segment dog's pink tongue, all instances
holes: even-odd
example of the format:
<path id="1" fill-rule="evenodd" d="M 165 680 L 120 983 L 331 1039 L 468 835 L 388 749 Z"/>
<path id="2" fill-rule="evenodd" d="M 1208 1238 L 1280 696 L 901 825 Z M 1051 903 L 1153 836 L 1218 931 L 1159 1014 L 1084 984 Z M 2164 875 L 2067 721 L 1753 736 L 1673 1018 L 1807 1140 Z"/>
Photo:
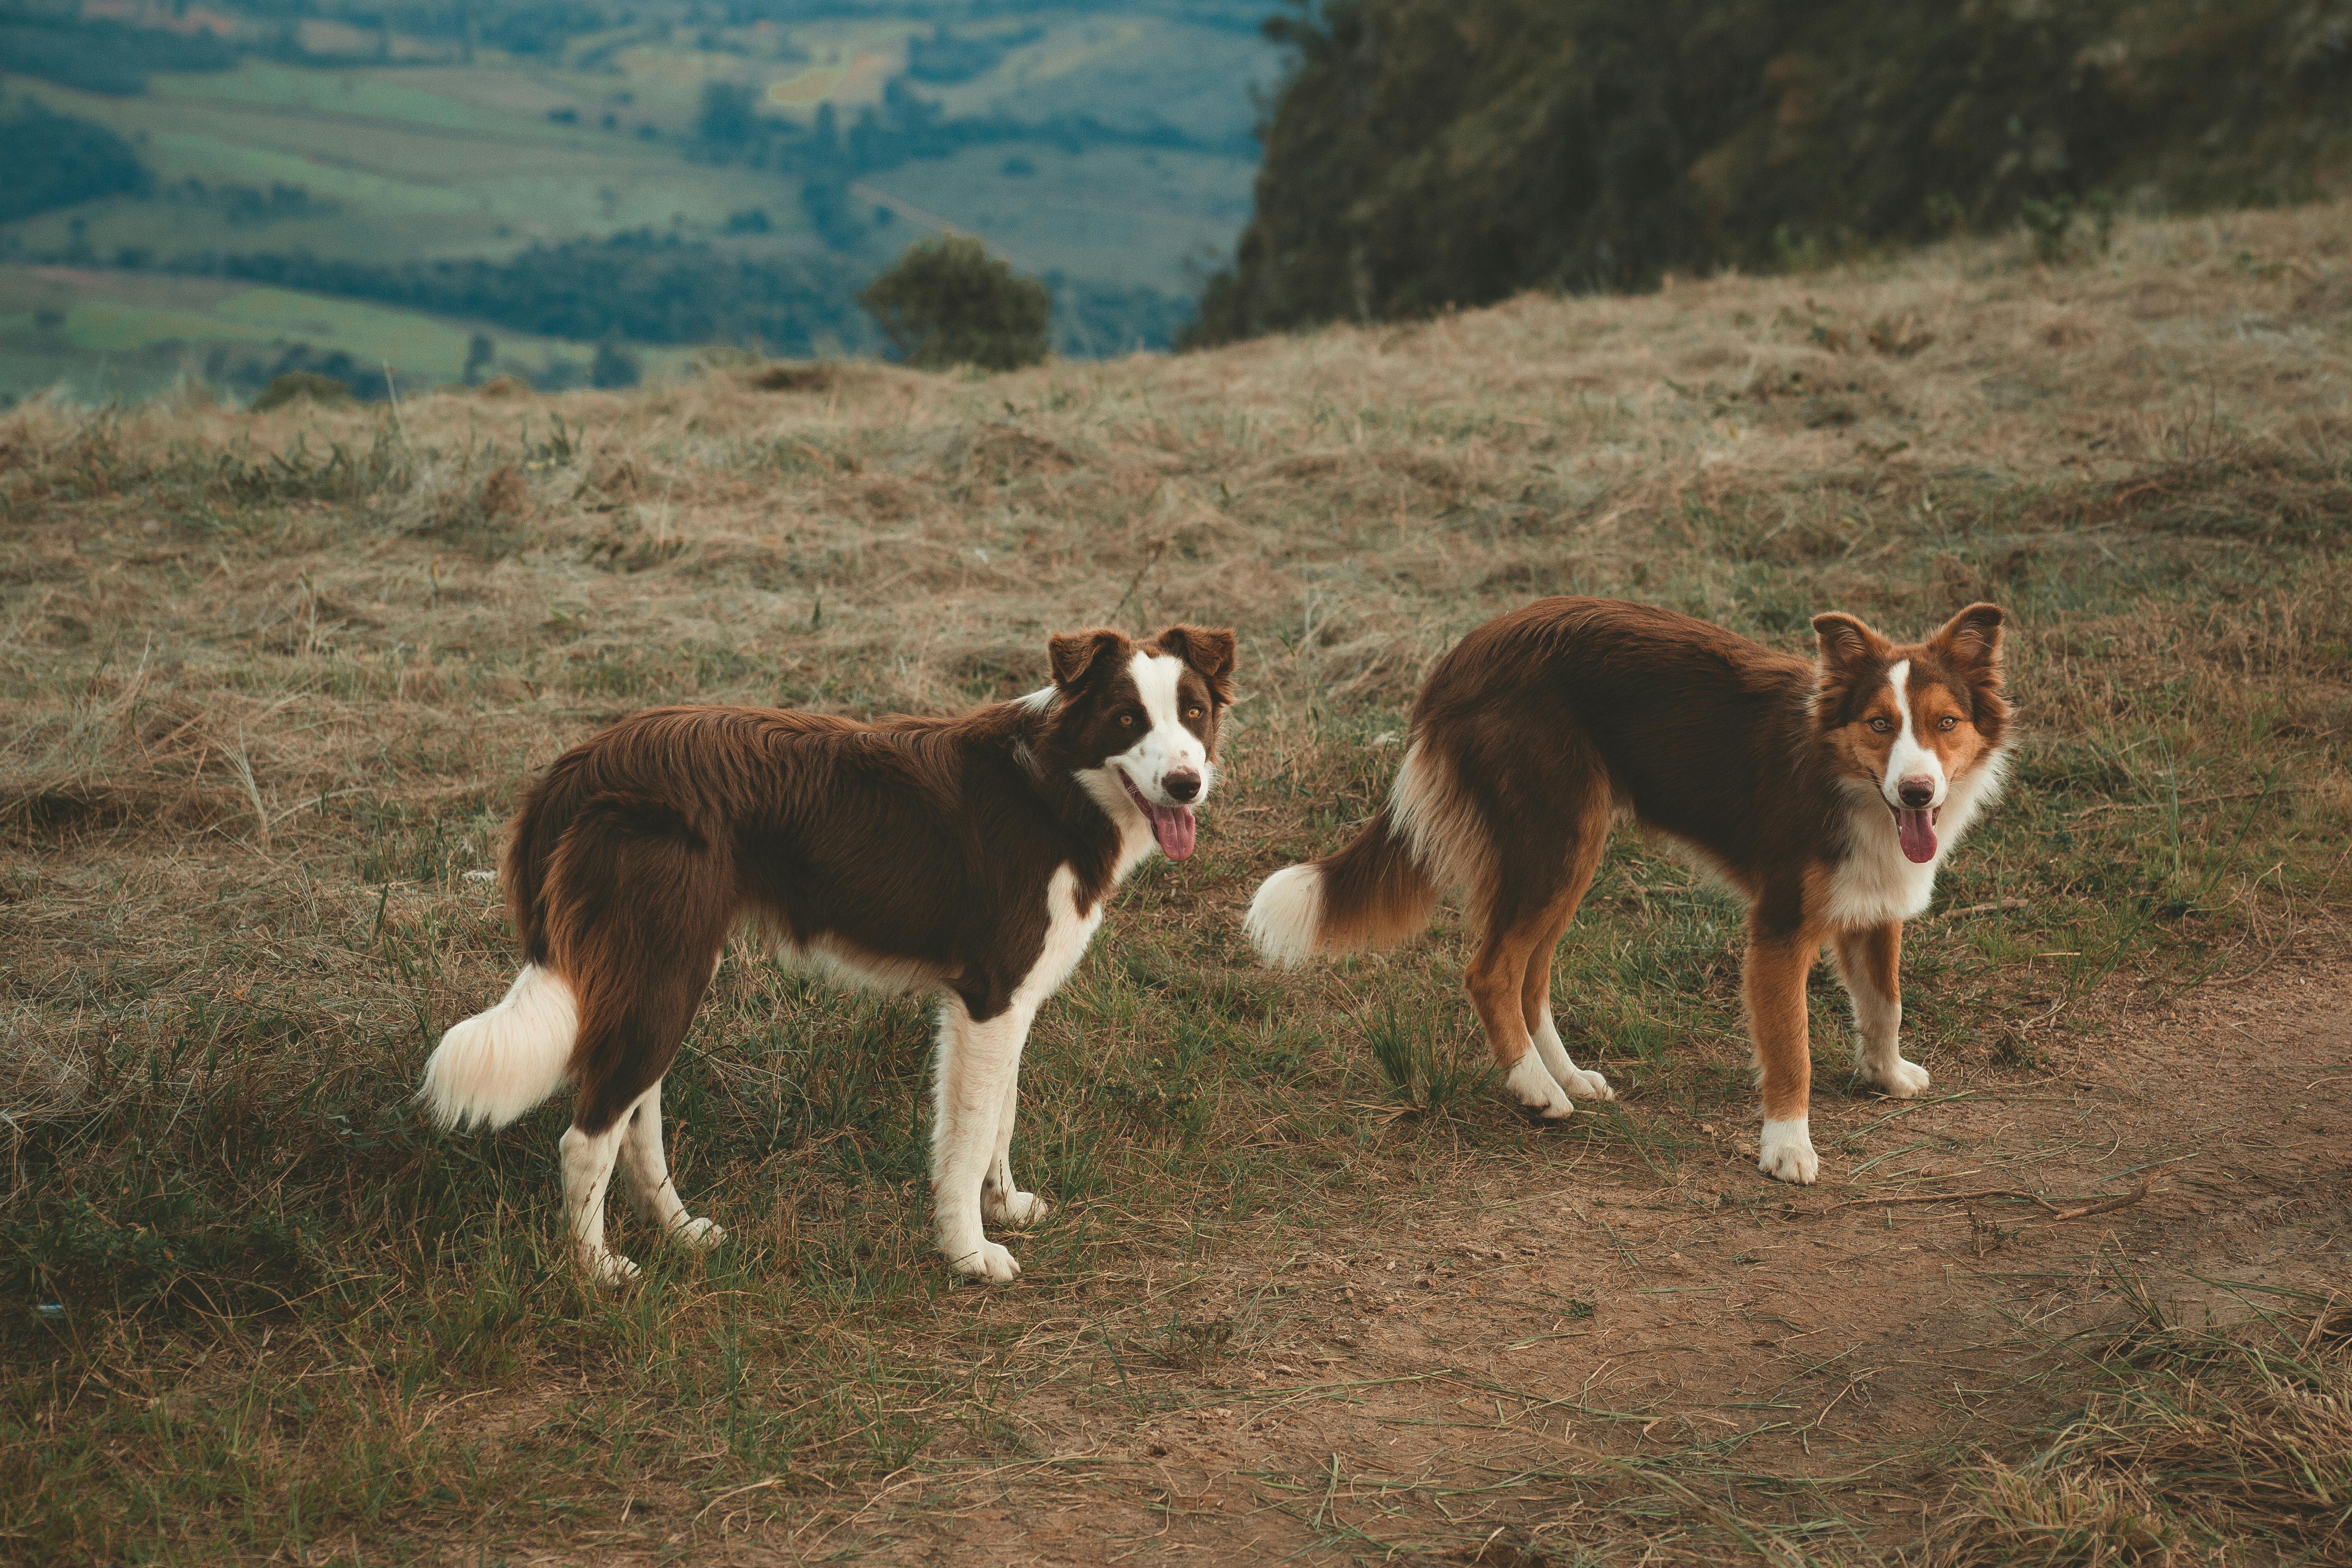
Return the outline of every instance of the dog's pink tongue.
<path id="1" fill-rule="evenodd" d="M 1925 864 L 1933 860 L 1938 847 L 1931 809 L 1901 809 L 1896 812 L 1899 841 L 1904 853 L 1914 863 Z"/>
<path id="2" fill-rule="evenodd" d="M 1196 822 L 1193 811 L 1190 807 L 1148 805 L 1147 809 L 1157 842 L 1164 854 L 1171 860 L 1183 860 L 1194 851 L 1196 837 Z"/>

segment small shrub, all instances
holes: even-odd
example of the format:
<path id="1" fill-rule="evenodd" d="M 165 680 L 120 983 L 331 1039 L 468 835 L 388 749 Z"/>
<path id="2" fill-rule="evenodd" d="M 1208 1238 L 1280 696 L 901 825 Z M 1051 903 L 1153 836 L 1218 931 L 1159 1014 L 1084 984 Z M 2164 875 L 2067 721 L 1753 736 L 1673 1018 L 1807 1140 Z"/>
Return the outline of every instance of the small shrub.
<path id="1" fill-rule="evenodd" d="M 989 370 L 1009 370 L 1042 362 L 1047 352 L 1052 298 L 1043 283 L 1020 278 L 973 238 L 954 237 L 915 243 L 858 297 L 909 364 L 932 370 L 967 363 Z"/>

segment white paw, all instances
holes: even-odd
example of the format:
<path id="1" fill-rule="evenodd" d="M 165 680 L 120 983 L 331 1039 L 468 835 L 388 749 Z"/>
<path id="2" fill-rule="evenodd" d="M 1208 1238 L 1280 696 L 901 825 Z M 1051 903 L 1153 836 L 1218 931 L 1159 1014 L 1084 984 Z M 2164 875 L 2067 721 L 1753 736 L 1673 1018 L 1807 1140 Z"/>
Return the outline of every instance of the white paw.
<path id="1" fill-rule="evenodd" d="M 1031 1192 L 1016 1191 L 1000 1201 L 992 1194 L 983 1194 L 983 1211 L 992 1224 L 1017 1228 L 1024 1228 L 1043 1220 L 1051 1212 L 1052 1206 L 1048 1201 Z"/>
<path id="2" fill-rule="evenodd" d="M 1543 1119 L 1560 1119 L 1573 1114 L 1573 1104 L 1533 1048 L 1524 1053 L 1506 1074 L 1505 1084 L 1521 1104 L 1536 1110 Z"/>
<path id="3" fill-rule="evenodd" d="M 1021 1271 L 1019 1265 L 1008 1249 L 1000 1245 L 982 1239 L 974 1249 L 950 1249 L 950 1264 L 954 1272 L 961 1276 L 995 1282 L 1007 1282 L 1017 1277 Z"/>
<path id="4" fill-rule="evenodd" d="M 1759 1168 L 1774 1179 L 1802 1184 L 1811 1184 L 1818 1177 L 1819 1161 L 1809 1137 L 1807 1118 L 1800 1118 L 1783 1121 L 1765 1121 L 1759 1141 Z"/>
<path id="5" fill-rule="evenodd" d="M 1617 1097 L 1602 1074 L 1595 1070 L 1572 1068 L 1560 1080 L 1563 1088 L 1572 1099 L 1612 1100 Z"/>
<path id="6" fill-rule="evenodd" d="M 1881 1073 L 1865 1068 L 1864 1076 L 1878 1086 L 1886 1096 L 1901 1099 L 1915 1098 L 1925 1093 L 1931 1084 L 1929 1072 L 1919 1065 L 1898 1057 L 1890 1071 Z"/>
<path id="7" fill-rule="evenodd" d="M 698 1252 L 716 1247 L 725 1237 L 726 1232 L 713 1221 L 706 1217 L 691 1218 L 672 1230 L 671 1237 L 677 1245 Z"/>
<path id="8" fill-rule="evenodd" d="M 593 1284 L 607 1288 L 624 1286 L 638 1279 L 642 1273 L 639 1267 L 624 1256 L 609 1251 L 601 1251 L 592 1254 L 583 1254 L 581 1262 L 583 1271 Z"/>

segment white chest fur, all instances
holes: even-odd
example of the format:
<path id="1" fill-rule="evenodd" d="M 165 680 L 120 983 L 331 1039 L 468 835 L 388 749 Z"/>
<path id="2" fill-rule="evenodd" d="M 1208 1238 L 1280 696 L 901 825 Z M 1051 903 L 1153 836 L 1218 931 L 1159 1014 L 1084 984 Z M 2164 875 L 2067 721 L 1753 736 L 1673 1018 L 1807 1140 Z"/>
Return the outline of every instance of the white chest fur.
<path id="1" fill-rule="evenodd" d="M 1848 793 L 1853 849 L 1831 878 L 1828 913 L 1832 924 L 1843 927 L 1869 926 L 1913 919 L 1925 911 L 1932 899 L 1937 871 L 1979 812 L 1999 795 L 2007 759 L 1996 753 L 1950 784 L 1937 823 L 1937 855 L 1927 863 L 1912 863 L 1902 851 L 1895 819 L 1876 789 L 1862 784 Z"/>

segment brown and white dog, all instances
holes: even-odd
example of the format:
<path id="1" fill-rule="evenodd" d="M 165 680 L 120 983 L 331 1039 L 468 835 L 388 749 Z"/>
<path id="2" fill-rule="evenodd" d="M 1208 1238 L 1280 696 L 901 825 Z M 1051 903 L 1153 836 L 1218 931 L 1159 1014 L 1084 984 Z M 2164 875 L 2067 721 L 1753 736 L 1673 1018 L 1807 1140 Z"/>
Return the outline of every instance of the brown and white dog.
<path id="1" fill-rule="evenodd" d="M 1624 816 L 1662 834 L 1748 900 L 1745 997 L 1764 1102 L 1759 1164 L 1772 1177 L 1811 1184 L 1819 1167 L 1808 1133 L 1807 976 L 1824 942 L 1832 945 L 1856 1014 L 1858 1071 L 1891 1096 L 1915 1097 L 1929 1087 L 1928 1072 L 1899 1055 L 1901 925 L 1928 906 L 1937 866 L 2002 784 L 2009 709 L 2001 692 L 2001 610 L 1971 605 L 1922 644 L 1895 647 L 1851 615 L 1819 616 L 1817 663 L 1781 654 L 1714 626 L 1668 611 L 1620 601 L 1564 597 L 1542 600 L 1479 626 L 1438 663 L 1414 708 L 1406 753 L 1388 803 L 1349 846 L 1327 859 L 1276 872 L 1255 894 L 1244 927 L 1264 957 L 1277 964 L 1399 941 L 1425 923 L 1441 889 L 1464 889 L 1483 931 L 1465 980 L 1509 1089 L 1546 1118 L 1570 1115 L 1572 1098 L 1614 1098 L 1602 1075 L 1576 1068 L 1563 1047 L 1549 1002 L 1552 955 L 1595 874 L 1612 824 Z"/>
<path id="2" fill-rule="evenodd" d="M 568 1082 L 575 1091 L 574 1121 L 561 1142 L 564 1194 L 578 1258 L 593 1279 L 616 1283 L 637 1269 L 604 1245 L 605 1190 L 616 1159 L 645 1215 L 689 1247 L 716 1244 L 719 1227 L 687 1214 L 666 1169 L 658 1089 L 738 921 L 751 922 L 782 956 L 872 986 L 940 991 L 932 1160 L 937 1239 L 956 1272 L 1002 1281 L 1020 1272 L 1008 1249 L 984 1237 L 983 1221 L 1021 1227 L 1046 1212 L 1045 1201 L 1017 1188 L 1009 1167 L 1020 1057 L 1033 1016 L 1080 961 L 1115 887 L 1155 848 L 1180 860 L 1194 848 L 1194 810 L 1213 789 L 1220 720 L 1232 699 L 1235 643 L 1231 631 L 1175 625 L 1144 644 L 1100 628 L 1050 638 L 1051 685 L 959 718 L 889 718 L 872 723 L 781 710 L 689 706 L 641 712 L 562 755 L 529 793 L 506 851 L 503 878 L 525 964 L 501 1003 L 450 1028 L 426 1064 L 420 1097 L 442 1125 L 508 1125 Z"/>

